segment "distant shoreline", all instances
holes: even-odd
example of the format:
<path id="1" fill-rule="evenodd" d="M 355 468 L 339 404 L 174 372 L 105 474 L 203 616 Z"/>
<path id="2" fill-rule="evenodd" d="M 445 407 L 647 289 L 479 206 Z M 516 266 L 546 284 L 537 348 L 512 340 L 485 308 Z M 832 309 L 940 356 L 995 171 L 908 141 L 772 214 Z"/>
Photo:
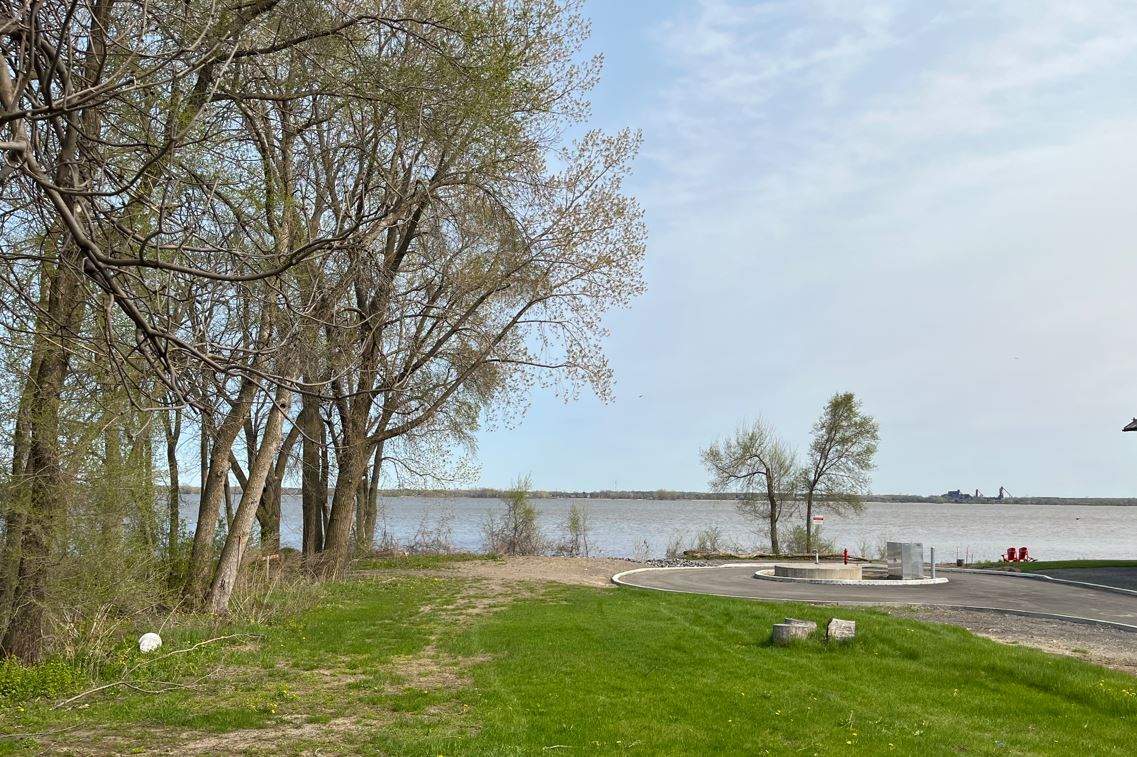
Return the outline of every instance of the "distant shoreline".
<path id="1" fill-rule="evenodd" d="M 1006 497 L 1001 500 L 994 497 L 973 497 L 961 502 L 942 496 L 931 496 L 907 494 L 873 494 L 863 497 L 865 502 L 931 503 L 964 507 L 972 505 L 1004 504 L 1037 505 L 1122 506 L 1137 506 L 1137 498 L 1090 498 L 1037 496 L 1023 497 Z M 536 490 L 529 493 L 534 499 L 595 499 L 669 501 L 684 500 L 737 501 L 739 497 L 724 493 L 689 491 L 651 490 L 546 491 Z M 479 488 L 473 489 L 380 489 L 380 497 L 406 497 L 498 499 L 505 495 L 505 490 Z M 198 494 L 200 488 L 183 486 L 179 488 L 182 493 Z M 289 495 L 300 495 L 300 488 L 283 487 L 282 492 Z"/>

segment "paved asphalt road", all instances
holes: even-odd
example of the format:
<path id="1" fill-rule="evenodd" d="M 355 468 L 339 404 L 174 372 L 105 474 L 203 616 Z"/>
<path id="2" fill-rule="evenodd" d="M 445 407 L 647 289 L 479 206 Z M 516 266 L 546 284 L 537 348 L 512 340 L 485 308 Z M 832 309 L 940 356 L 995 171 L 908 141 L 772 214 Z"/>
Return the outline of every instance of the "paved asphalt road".
<path id="1" fill-rule="evenodd" d="M 818 603 L 883 605 L 904 604 L 1003 610 L 1018 613 L 1052 615 L 1094 620 L 1128 627 L 1137 632 L 1137 596 L 1022 577 L 942 572 L 950 580 L 947 584 L 896 587 L 840 586 L 768 581 L 754 578 L 755 566 L 726 566 L 704 568 L 654 569 L 622 576 L 619 583 L 645 588 L 770 600 L 814 602 Z"/>
<path id="2" fill-rule="evenodd" d="M 1053 577 L 1091 583 L 1095 583 L 1133 590 L 1137 590 L 1137 568 L 1106 568 L 1097 567 L 1089 568 L 1048 569 L 1045 574 Z"/>

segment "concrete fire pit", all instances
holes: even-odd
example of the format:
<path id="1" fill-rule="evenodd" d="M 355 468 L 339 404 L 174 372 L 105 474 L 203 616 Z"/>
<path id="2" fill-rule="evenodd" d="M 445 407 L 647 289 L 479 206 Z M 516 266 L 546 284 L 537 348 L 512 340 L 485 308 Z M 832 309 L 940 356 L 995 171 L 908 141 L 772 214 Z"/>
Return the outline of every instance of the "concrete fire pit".
<path id="1" fill-rule="evenodd" d="M 948 578 L 893 578 L 888 576 L 887 570 L 877 566 L 870 566 L 866 577 L 861 564 L 823 563 L 799 563 L 795 564 L 776 564 L 759 568 L 752 576 L 757 579 L 812 584 L 894 587 L 926 585 L 948 583 Z"/>
<path id="2" fill-rule="evenodd" d="M 859 564 L 848 565 L 840 564 L 814 563 L 816 564 L 790 565 L 775 565 L 774 570 L 774 575 L 780 577 L 805 579 L 862 580 L 862 570 Z"/>

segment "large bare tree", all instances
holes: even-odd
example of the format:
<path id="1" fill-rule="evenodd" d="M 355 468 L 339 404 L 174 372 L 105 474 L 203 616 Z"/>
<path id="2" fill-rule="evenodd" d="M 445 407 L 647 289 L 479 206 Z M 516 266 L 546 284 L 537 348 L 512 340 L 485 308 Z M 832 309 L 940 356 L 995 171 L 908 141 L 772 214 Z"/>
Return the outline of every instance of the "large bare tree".
<path id="1" fill-rule="evenodd" d="M 795 504 L 796 466 L 795 454 L 781 439 L 777 438 L 763 421 L 759 420 L 742 427 L 701 451 L 701 458 L 710 476 L 710 485 L 714 491 L 733 492 L 739 494 L 738 509 L 740 513 L 761 523 L 770 541 L 771 550 L 775 555 L 781 552 L 778 528 L 782 517 L 792 510 Z"/>

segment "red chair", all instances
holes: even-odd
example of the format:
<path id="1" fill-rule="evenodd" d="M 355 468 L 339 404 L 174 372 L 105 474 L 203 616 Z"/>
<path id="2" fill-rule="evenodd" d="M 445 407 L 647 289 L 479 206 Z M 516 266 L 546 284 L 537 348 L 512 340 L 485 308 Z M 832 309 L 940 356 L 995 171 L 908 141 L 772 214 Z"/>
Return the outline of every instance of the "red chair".
<path id="1" fill-rule="evenodd" d="M 1017 551 L 1015 547 L 1009 547 L 1006 552 L 1004 559 L 1007 562 L 1015 562 L 1017 555 Z"/>
<path id="2" fill-rule="evenodd" d="M 1018 552 L 1018 561 L 1033 561 L 1033 558 L 1029 557 L 1028 547 L 1019 547 Z"/>

